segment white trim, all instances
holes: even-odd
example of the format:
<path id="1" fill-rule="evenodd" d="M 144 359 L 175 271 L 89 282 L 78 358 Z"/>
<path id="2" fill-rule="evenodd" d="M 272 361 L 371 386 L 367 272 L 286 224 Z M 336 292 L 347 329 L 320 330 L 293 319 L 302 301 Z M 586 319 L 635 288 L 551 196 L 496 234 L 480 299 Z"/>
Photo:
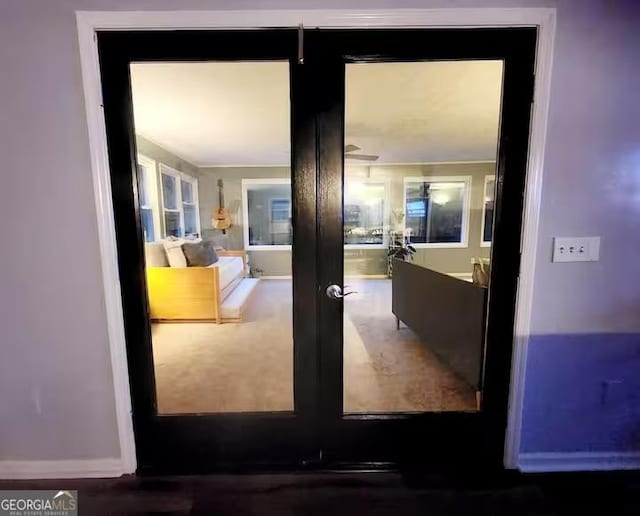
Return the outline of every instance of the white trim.
<path id="1" fill-rule="evenodd" d="M 485 223 L 486 201 L 487 185 L 491 179 L 494 181 L 494 200 L 495 198 L 495 173 L 490 175 L 485 175 L 482 193 L 482 211 L 481 222 L 480 243 L 480 247 L 491 247 L 492 241 L 484 241 Z"/>
<path id="2" fill-rule="evenodd" d="M 192 192 L 196 215 L 196 233 L 201 237 L 201 231 L 199 211 L 198 182 L 197 178 L 175 169 L 160 161 L 159 166 L 159 172 L 160 208 L 162 220 L 162 233 L 161 238 L 167 238 L 166 227 L 165 212 L 175 213 L 179 213 L 180 217 L 180 229 L 182 234 L 177 236 L 181 238 L 186 238 L 186 228 L 184 216 L 184 207 L 182 195 L 182 188 L 181 181 L 189 182 L 192 186 Z M 176 198 L 177 208 L 166 208 L 164 202 L 164 194 L 162 180 L 162 175 L 172 176 L 176 181 Z"/>
<path id="3" fill-rule="evenodd" d="M 137 164 L 147 168 L 151 170 L 152 176 L 148 178 L 150 183 L 152 183 L 156 176 L 156 161 L 142 154 L 138 153 L 137 156 Z M 153 184 L 148 185 L 144 185 L 149 187 L 149 191 L 147 193 L 150 198 L 150 205 L 144 206 L 140 203 L 140 207 L 144 207 L 148 208 L 153 209 L 154 207 L 153 200 L 154 202 L 153 193 Z"/>
<path id="4" fill-rule="evenodd" d="M 196 234 L 200 237 L 202 237 L 202 234 L 200 218 L 199 192 L 198 185 L 198 178 L 185 173 L 181 173 L 181 181 L 191 184 L 192 190 L 192 196 L 193 202 L 189 204 L 194 206 L 195 211 L 196 223 Z M 186 223 L 184 219 L 184 200 L 182 200 L 181 207 L 184 226 L 184 232 L 186 235 Z M 182 198 L 182 184 L 180 187 L 181 195 Z"/>
<path id="5" fill-rule="evenodd" d="M 158 200 L 159 199 L 158 184 L 158 175 L 157 162 L 154 160 L 138 152 L 137 157 L 138 164 L 148 169 L 150 173 L 147 179 L 149 183 L 148 186 L 149 190 L 148 192 L 150 204 L 144 208 L 152 210 L 153 220 L 153 228 L 155 240 L 159 240 L 162 236 L 161 211 L 162 211 Z"/>
<path id="6" fill-rule="evenodd" d="M 76 15 L 80 25 L 91 30 L 200 29 L 231 28 L 295 27 L 301 23 L 308 27 L 413 27 L 420 28 L 457 27 L 513 27 L 548 26 L 551 20 L 555 21 L 555 8 L 442 8 L 438 9 L 416 9 L 304 10 L 219 10 L 197 11 L 193 10 L 159 11 L 77 11 Z"/>
<path id="7" fill-rule="evenodd" d="M 87 116 L 91 170 L 93 181 L 104 293 L 111 364 L 114 386 L 115 408 L 122 467 L 123 473 L 134 473 L 137 466 L 133 426 L 131 401 L 122 304 L 119 277 L 114 215 L 113 210 L 104 113 L 102 107 L 102 100 L 99 61 L 97 46 L 95 39 L 95 26 L 92 21 L 78 13 L 77 17 L 79 46 L 85 105 Z"/>
<path id="8" fill-rule="evenodd" d="M 167 230 L 166 213 L 178 213 L 179 217 L 179 228 L 182 234 L 174 235 L 180 238 L 185 238 L 184 227 L 184 222 L 182 209 L 181 192 L 181 175 L 179 171 L 163 163 L 159 163 L 159 180 L 160 202 L 160 207 L 162 214 L 162 233 L 161 238 L 163 239 L 168 237 Z M 163 175 L 174 178 L 175 184 L 175 198 L 176 208 L 167 208 L 165 204 L 163 179 Z"/>
<path id="9" fill-rule="evenodd" d="M 527 473 L 542 472 L 600 471 L 631 470 L 640 469 L 640 452 L 558 452 L 556 453 L 520 453 L 519 458 L 519 470 Z"/>
<path id="10" fill-rule="evenodd" d="M 464 192 L 462 212 L 461 242 L 439 243 L 418 243 L 410 242 L 416 249 L 421 248 L 441 248 L 445 249 L 454 248 L 468 248 L 469 242 L 469 233 L 471 206 L 472 176 L 468 175 L 463 175 L 459 176 L 405 176 L 403 179 L 403 195 L 402 208 L 405 213 L 403 220 L 403 230 L 406 230 L 407 212 L 406 214 L 407 190 L 407 184 L 412 183 L 464 183 Z M 429 220 L 431 211 L 429 211 Z"/>
<path id="11" fill-rule="evenodd" d="M 348 10 L 194 11 L 80 11 L 76 13 L 83 85 L 88 126 L 90 151 L 108 327 L 119 439 L 125 473 L 134 472 L 136 464 L 122 307 L 121 302 L 105 128 L 102 106 L 100 72 L 95 30 L 137 30 L 154 29 L 294 27 L 302 23 L 308 27 L 410 27 L 423 28 L 446 27 L 538 27 L 536 70 L 527 173 L 527 181 L 523 229 L 521 268 L 517 301 L 508 422 L 505 443 L 505 466 L 517 468 L 520 440 L 522 405 L 525 377 L 526 352 L 530 327 L 546 132 L 548 116 L 556 19 L 556 8 L 444 8 L 436 9 Z"/>
<path id="12" fill-rule="evenodd" d="M 375 243 L 377 244 L 344 244 L 344 251 L 351 250 L 384 250 L 388 249 L 388 245 Z M 382 239 L 387 239 L 384 235 Z"/>
<path id="13" fill-rule="evenodd" d="M 122 459 L 111 458 L 101 459 L 71 460 L 20 461 L 7 460 L 0 462 L 0 479 L 42 479 L 85 478 L 108 478 L 117 477 L 133 472 L 128 465 L 124 465 L 124 455 Z"/>
<path id="14" fill-rule="evenodd" d="M 531 321 L 538 236 L 546 139 L 551 88 L 551 77 L 556 26 L 556 9 L 545 9 L 540 11 L 537 19 L 538 33 L 535 70 L 534 101 L 532 106 L 523 217 L 522 224 L 520 273 L 516 301 L 516 311 L 512 359 L 507 427 L 505 435 L 504 464 L 507 468 L 517 468 L 519 457 L 528 342 L 531 331 Z"/>

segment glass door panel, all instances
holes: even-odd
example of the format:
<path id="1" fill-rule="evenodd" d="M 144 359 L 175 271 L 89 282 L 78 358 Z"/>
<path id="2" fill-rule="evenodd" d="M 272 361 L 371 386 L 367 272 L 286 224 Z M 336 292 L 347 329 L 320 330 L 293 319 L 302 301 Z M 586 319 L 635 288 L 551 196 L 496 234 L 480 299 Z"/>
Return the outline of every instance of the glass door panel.
<path id="1" fill-rule="evenodd" d="M 130 69 L 137 151 L 147 166 L 139 167 L 138 198 L 145 231 L 146 277 L 153 355 L 156 404 L 159 415 L 222 413 L 288 412 L 294 411 L 291 250 L 293 239 L 290 152 L 290 85 L 289 62 L 177 62 L 132 63 Z"/>
<path id="2" fill-rule="evenodd" d="M 355 293 L 344 298 L 343 335 L 343 412 L 348 413 L 473 412 L 479 410 L 481 398 L 491 249 L 493 206 L 504 63 L 500 59 L 420 62 L 346 64 L 345 81 L 344 250 L 344 286 Z"/>

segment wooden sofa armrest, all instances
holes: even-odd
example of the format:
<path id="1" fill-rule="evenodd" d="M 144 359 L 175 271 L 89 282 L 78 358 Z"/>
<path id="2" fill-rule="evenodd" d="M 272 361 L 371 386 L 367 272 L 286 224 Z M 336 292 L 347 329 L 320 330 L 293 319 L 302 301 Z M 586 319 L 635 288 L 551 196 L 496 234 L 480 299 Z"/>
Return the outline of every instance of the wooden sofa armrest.
<path id="1" fill-rule="evenodd" d="M 245 250 L 220 250 L 216 252 L 220 256 L 241 257 L 243 260 L 245 273 L 249 272 L 248 255 Z"/>
<path id="2" fill-rule="evenodd" d="M 190 267 L 186 268 L 164 267 L 150 267 L 146 269 L 148 296 L 150 308 L 150 315 L 152 319 L 167 320 L 215 320 L 220 322 L 220 301 L 219 272 L 217 267 Z"/>

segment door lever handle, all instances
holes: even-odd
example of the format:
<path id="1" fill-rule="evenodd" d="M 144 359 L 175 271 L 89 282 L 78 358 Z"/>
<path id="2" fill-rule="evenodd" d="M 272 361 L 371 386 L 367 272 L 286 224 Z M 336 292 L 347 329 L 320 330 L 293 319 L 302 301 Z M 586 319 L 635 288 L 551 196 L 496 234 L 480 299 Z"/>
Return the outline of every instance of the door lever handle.
<path id="1" fill-rule="evenodd" d="M 356 293 L 355 291 L 350 291 L 343 293 L 342 289 L 339 285 L 333 284 L 327 287 L 326 292 L 327 297 L 334 300 L 342 299 L 347 296 L 351 294 Z"/>

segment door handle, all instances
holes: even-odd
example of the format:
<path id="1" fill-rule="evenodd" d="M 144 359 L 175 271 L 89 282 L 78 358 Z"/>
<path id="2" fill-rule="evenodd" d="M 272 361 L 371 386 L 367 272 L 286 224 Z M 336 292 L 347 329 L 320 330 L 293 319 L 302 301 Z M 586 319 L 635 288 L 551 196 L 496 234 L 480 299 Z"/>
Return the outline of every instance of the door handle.
<path id="1" fill-rule="evenodd" d="M 342 289 L 339 285 L 333 284 L 326 287 L 326 293 L 327 297 L 334 300 L 338 300 L 343 298 L 351 294 L 356 293 L 355 291 L 350 291 L 343 293 Z"/>

